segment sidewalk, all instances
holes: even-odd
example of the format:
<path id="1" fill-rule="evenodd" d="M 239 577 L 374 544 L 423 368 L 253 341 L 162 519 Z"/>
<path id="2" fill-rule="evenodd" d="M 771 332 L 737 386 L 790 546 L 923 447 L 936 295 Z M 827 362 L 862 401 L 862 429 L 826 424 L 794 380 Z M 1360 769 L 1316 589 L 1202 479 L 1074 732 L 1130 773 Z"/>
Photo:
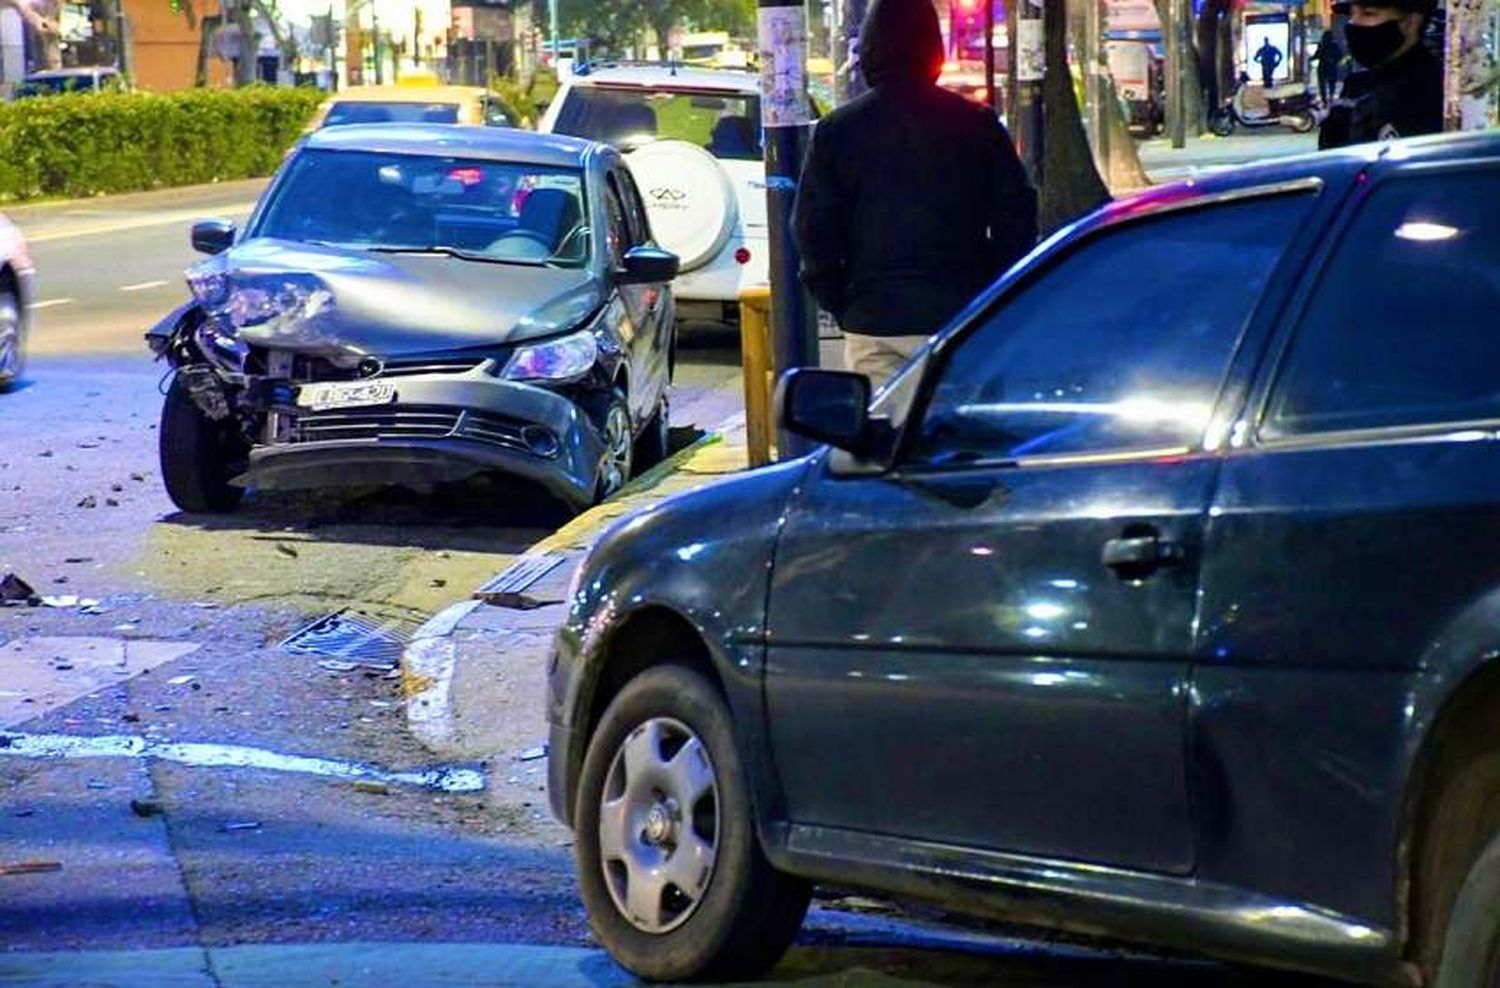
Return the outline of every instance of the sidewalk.
<path id="1" fill-rule="evenodd" d="M 748 465 L 742 412 L 630 483 L 619 495 L 589 510 L 529 549 L 518 561 L 489 583 L 491 592 L 451 605 L 416 631 L 402 658 L 407 722 L 416 739 L 442 757 L 483 760 L 489 764 L 488 804 L 508 817 L 518 832 L 548 842 L 565 841 L 570 835 L 546 811 L 546 669 L 554 632 L 565 616 L 564 589 L 588 547 L 613 521 Z"/>
<path id="2" fill-rule="evenodd" d="M 1317 133 L 1297 134 L 1282 128 L 1269 128 L 1263 131 L 1238 132 L 1223 138 L 1210 134 L 1189 138 L 1184 148 L 1174 149 L 1167 138 L 1155 138 L 1137 143 L 1137 147 L 1143 168 L 1153 182 L 1162 183 L 1191 178 L 1205 172 L 1282 157 L 1315 152 L 1317 148 Z"/>

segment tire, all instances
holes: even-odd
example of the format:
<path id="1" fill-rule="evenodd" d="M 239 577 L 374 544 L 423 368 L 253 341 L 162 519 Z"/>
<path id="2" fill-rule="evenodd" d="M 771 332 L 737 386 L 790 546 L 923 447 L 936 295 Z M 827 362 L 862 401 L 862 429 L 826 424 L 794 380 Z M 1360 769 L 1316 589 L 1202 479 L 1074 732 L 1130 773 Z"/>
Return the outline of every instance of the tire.
<path id="1" fill-rule="evenodd" d="M 1292 115 L 1292 122 L 1289 126 L 1295 133 L 1307 133 L 1311 131 L 1316 124 L 1316 120 L 1313 114 L 1306 112 L 1303 112 Z"/>
<path id="2" fill-rule="evenodd" d="M 244 490 L 228 482 L 242 467 L 249 448 L 230 423 L 210 420 L 197 406 L 180 378 L 175 377 L 164 402 L 159 434 L 160 466 L 168 495 L 179 509 L 195 513 L 226 513 L 233 510 L 243 498 Z"/>
<path id="3" fill-rule="evenodd" d="M 657 409 L 635 442 L 633 454 L 633 470 L 637 475 L 665 460 L 670 451 L 670 404 L 668 396 L 664 390 Z"/>
<path id="4" fill-rule="evenodd" d="M 581 893 L 595 937 L 623 967 L 650 981 L 746 980 L 768 971 L 791 944 L 806 912 L 811 890 L 807 881 L 775 871 L 765 858 L 755 830 L 749 786 L 737 748 L 729 711 L 716 689 L 701 674 L 679 665 L 653 667 L 629 682 L 609 706 L 591 739 L 580 777 L 575 818 L 575 855 Z M 671 879 L 678 868 L 684 883 L 696 886 L 685 890 Z M 647 916 L 630 916 L 629 907 L 638 905 Z M 612 837 L 608 822 L 617 821 Z"/>
<path id="5" fill-rule="evenodd" d="M 1434 984 L 1435 988 L 1491 988 L 1500 983 L 1500 835 L 1496 835 L 1488 844 L 1470 867 L 1449 915 L 1438 972 Z"/>
<path id="6" fill-rule="evenodd" d="M 1222 110 L 1210 115 L 1209 126 L 1211 132 L 1220 137 L 1230 136 L 1234 132 L 1235 123 L 1231 113 Z"/>
<path id="7" fill-rule="evenodd" d="M 25 344 L 22 327 L 23 314 L 19 296 L 9 287 L 0 282 L 0 390 L 6 390 L 21 377 L 24 370 Z"/>
<path id="8" fill-rule="evenodd" d="M 619 491 L 630 478 L 634 467 L 634 440 L 627 400 L 624 392 L 617 388 L 612 393 L 598 420 L 604 447 L 597 473 L 595 488 L 595 502 L 603 501 Z"/>

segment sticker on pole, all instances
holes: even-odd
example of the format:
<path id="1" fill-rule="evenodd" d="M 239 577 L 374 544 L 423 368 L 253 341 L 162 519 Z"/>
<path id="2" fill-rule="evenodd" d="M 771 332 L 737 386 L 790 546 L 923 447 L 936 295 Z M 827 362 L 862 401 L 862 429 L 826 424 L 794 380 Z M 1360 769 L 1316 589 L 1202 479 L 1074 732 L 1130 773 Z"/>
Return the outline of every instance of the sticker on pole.
<path id="1" fill-rule="evenodd" d="M 1044 80 L 1046 59 L 1043 27 L 1045 22 L 1040 18 L 1022 18 L 1017 21 L 1017 79 L 1022 82 L 1038 82 Z"/>
<path id="2" fill-rule="evenodd" d="M 811 118 L 806 75 L 807 39 L 805 7 L 799 6 L 759 7 L 758 34 L 762 95 L 762 122 L 765 127 L 805 126 Z"/>

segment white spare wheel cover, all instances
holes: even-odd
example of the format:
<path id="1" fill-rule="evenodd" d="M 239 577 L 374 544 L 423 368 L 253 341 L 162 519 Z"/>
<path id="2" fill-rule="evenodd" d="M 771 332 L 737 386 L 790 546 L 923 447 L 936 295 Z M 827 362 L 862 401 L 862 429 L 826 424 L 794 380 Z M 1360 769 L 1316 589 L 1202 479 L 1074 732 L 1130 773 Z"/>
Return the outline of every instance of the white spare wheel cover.
<path id="1" fill-rule="evenodd" d="M 663 140 L 647 144 L 625 155 L 642 197 L 657 244 L 679 256 L 681 271 L 690 271 L 713 260 L 730 236 L 737 222 L 737 200 L 730 178 L 715 158 L 704 149 L 687 141 Z"/>

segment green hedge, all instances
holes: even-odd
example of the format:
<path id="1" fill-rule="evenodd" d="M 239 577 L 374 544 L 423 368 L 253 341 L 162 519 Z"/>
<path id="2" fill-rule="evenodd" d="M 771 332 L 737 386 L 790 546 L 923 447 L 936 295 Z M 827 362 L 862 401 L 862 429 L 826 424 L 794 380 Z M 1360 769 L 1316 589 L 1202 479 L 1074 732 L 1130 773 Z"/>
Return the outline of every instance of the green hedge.
<path id="1" fill-rule="evenodd" d="M 33 98 L 0 104 L 0 201 L 50 197 L 78 197 L 262 176 L 274 171 L 325 95 L 316 89 L 252 87 L 238 90 L 198 89 L 172 93 L 105 93 Z"/>

